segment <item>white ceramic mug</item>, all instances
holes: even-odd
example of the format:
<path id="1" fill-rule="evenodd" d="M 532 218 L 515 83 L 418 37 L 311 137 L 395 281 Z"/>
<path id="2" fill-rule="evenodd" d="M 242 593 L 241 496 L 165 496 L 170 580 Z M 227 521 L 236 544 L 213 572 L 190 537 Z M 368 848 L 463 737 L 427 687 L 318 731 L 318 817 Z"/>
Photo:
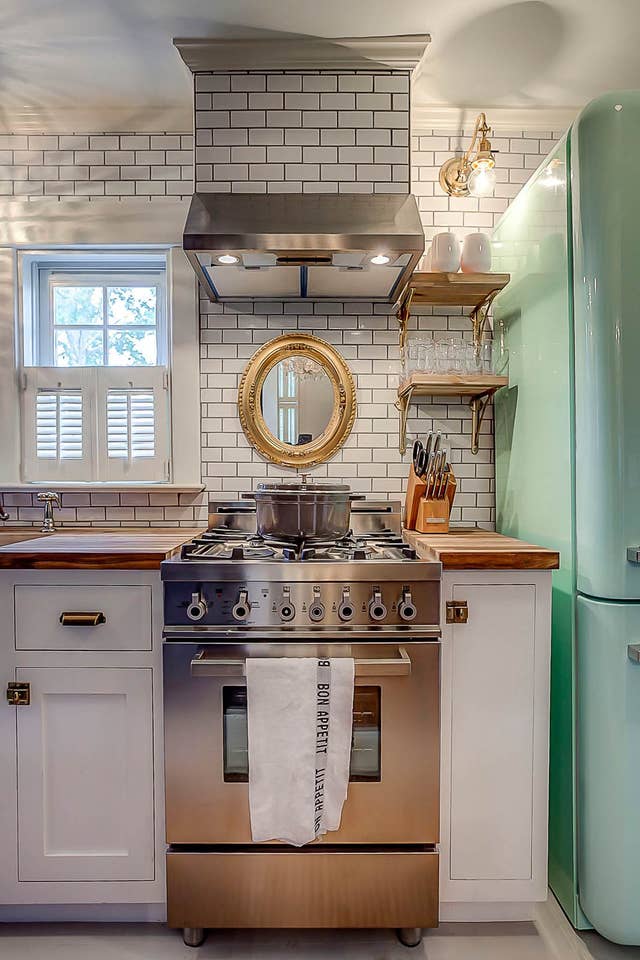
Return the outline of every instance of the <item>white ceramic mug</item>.
<path id="1" fill-rule="evenodd" d="M 435 235 L 432 242 L 431 251 L 431 269 L 435 271 L 448 272 L 457 272 L 460 266 L 460 246 L 455 234 L 451 232 L 443 232 Z"/>
<path id="2" fill-rule="evenodd" d="M 485 273 L 490 271 L 492 261 L 491 240 L 485 233 L 471 233 L 466 236 L 463 243 L 461 262 L 461 268 L 463 273 Z"/>

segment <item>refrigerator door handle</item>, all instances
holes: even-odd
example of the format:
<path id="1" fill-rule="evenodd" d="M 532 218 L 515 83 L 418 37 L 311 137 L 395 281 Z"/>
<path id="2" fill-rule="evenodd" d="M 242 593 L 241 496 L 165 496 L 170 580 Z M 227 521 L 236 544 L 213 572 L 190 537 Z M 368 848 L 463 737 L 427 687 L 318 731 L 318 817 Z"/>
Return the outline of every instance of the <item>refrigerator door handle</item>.
<path id="1" fill-rule="evenodd" d="M 640 663 L 640 644 L 629 644 L 627 648 L 628 658 L 632 661 L 636 663 Z"/>

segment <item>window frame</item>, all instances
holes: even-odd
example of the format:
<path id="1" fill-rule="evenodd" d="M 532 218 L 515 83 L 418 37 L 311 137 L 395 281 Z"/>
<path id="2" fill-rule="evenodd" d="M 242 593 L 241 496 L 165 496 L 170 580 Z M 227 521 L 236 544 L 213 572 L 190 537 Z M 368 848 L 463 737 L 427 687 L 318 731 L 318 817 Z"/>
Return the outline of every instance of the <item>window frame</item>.
<path id="1" fill-rule="evenodd" d="M 23 433 L 18 412 L 21 406 L 24 366 L 33 347 L 33 311 L 25 282 L 30 257 L 52 258 L 73 253 L 89 259 L 98 251 L 111 251 L 115 261 L 133 252 L 167 260 L 167 318 L 171 396 L 171 421 L 180 428 L 171 430 L 169 455 L 172 462 L 171 480 L 162 482 L 56 480 L 56 486 L 68 490 L 112 489 L 202 491 L 199 374 L 200 357 L 198 295 L 195 275 L 182 249 L 182 231 L 190 201 L 177 199 L 145 199 L 115 200 L 107 198 L 60 200 L 39 197 L 37 201 L 0 197 L 0 361 L 4 375 L 0 379 L 0 486 L 5 490 L 35 490 L 51 485 L 46 481 L 25 481 Z"/>

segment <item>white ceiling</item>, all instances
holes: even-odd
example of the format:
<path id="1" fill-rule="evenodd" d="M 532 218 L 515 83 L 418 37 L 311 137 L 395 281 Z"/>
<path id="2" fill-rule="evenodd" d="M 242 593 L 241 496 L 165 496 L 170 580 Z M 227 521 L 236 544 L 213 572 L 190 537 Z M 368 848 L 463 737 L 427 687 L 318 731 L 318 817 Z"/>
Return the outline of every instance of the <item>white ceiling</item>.
<path id="1" fill-rule="evenodd" d="M 284 35 L 358 36 L 429 32 L 433 38 L 415 83 L 414 103 L 469 107 L 578 107 L 605 90 L 640 87 L 640 0 L 430 0 L 189 0 L 2 0 L 0 7 L 0 126 L 4 129 L 53 129 L 66 119 L 66 129 L 190 129 L 191 79 L 171 42 L 174 36 L 280 36 Z"/>

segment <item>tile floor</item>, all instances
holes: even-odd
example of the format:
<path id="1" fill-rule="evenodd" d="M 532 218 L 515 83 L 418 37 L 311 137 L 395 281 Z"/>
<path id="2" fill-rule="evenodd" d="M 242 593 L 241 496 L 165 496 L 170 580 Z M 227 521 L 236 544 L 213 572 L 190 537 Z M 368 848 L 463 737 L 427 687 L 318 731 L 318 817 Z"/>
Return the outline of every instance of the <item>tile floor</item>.
<path id="1" fill-rule="evenodd" d="M 179 935 L 159 924 L 0 924 L 0 959 L 19 958 L 23 960 L 281 960 L 370 960 L 531 960 L 560 960 L 547 950 L 533 923 L 470 924 L 458 923 L 443 924 L 438 930 L 427 933 L 421 947 L 410 950 L 400 945 L 391 931 L 345 931 L 340 933 L 316 931 L 246 931 L 212 932 L 203 946 L 197 949 L 185 948 Z"/>
<path id="2" fill-rule="evenodd" d="M 593 960 L 640 960 L 640 947 L 630 946 L 623 946 L 612 943 L 600 936 L 594 931 L 579 933 L 580 938 L 588 951 Z"/>

